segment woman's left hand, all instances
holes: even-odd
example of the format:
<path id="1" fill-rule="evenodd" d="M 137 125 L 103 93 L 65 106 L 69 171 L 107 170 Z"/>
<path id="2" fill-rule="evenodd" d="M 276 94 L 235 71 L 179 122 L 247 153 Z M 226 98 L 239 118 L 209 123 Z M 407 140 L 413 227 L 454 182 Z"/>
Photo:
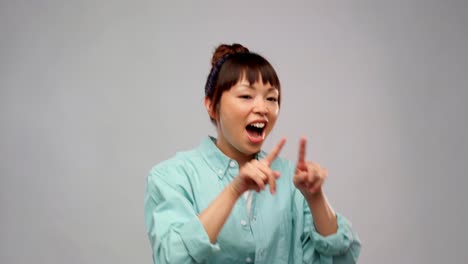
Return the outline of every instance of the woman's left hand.
<path id="1" fill-rule="evenodd" d="M 320 166 L 320 164 L 305 160 L 306 139 L 302 137 L 300 141 L 299 152 L 299 156 L 295 171 L 294 179 L 293 180 L 294 184 L 301 192 L 305 198 L 312 198 L 313 196 L 322 192 L 322 185 L 323 185 L 328 173 L 327 169 Z"/>

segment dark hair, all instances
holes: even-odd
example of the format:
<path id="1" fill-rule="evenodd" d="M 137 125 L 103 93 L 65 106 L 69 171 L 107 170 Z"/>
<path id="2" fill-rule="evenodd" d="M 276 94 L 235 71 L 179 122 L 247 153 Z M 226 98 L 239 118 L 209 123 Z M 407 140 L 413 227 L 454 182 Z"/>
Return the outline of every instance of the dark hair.
<path id="1" fill-rule="evenodd" d="M 279 79 L 275 71 L 269 62 L 259 54 L 251 52 L 245 47 L 239 44 L 235 43 L 230 45 L 223 44 L 218 46 L 213 54 L 212 61 L 211 60 L 212 67 L 210 73 L 207 78 L 205 89 L 205 96 L 209 98 L 212 102 L 212 110 L 217 111 L 222 94 L 236 84 L 244 77 L 251 85 L 259 81 L 259 77 L 261 77 L 264 84 L 268 83 L 272 86 L 277 88 L 279 92 L 281 92 Z M 278 98 L 278 105 L 280 102 L 280 95 Z"/>

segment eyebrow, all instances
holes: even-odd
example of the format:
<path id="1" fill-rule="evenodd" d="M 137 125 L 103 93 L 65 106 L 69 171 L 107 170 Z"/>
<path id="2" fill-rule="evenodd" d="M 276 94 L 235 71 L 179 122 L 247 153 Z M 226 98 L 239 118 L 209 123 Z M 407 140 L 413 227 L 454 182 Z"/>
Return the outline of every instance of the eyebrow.
<path id="1" fill-rule="evenodd" d="M 255 90 L 255 86 L 254 88 L 252 85 L 244 83 L 242 83 L 238 85 L 243 86 L 253 90 Z M 273 86 L 269 87 L 271 88 L 268 88 L 267 92 L 274 91 L 274 90 L 278 90 L 279 89 Z"/>

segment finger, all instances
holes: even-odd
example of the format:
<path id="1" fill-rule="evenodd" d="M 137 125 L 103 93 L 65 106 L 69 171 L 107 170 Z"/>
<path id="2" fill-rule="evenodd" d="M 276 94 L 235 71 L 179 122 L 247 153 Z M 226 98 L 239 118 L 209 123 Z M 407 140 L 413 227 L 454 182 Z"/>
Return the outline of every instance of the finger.
<path id="1" fill-rule="evenodd" d="M 264 163 L 266 162 L 259 162 L 258 167 L 258 169 L 262 171 L 268 178 L 267 180 L 269 185 L 270 191 L 273 195 L 276 191 L 276 179 L 274 171 L 270 169 L 271 168 Z"/>
<path id="2" fill-rule="evenodd" d="M 317 192 L 324 184 L 328 174 L 328 170 L 326 168 L 322 168 L 319 173 L 320 176 L 316 183 L 314 184 L 313 189 L 314 192 Z"/>
<path id="3" fill-rule="evenodd" d="M 270 172 L 271 171 L 269 167 L 262 162 L 255 160 L 253 160 L 251 164 L 252 164 L 252 168 L 255 172 L 255 175 L 258 175 L 265 183 L 268 179 L 268 175 Z"/>
<path id="4" fill-rule="evenodd" d="M 308 175 L 307 180 L 309 185 L 312 186 L 315 181 L 316 181 L 318 177 L 317 172 L 317 170 L 313 165 L 309 164 L 307 166 L 307 171 Z"/>
<path id="5" fill-rule="evenodd" d="M 263 172 L 263 171 L 256 167 L 255 170 L 254 174 L 252 175 L 252 179 L 254 179 L 258 186 L 261 190 L 265 190 L 265 186 L 267 181 L 268 181 L 268 175 Z"/>
<path id="6" fill-rule="evenodd" d="M 276 179 L 272 173 L 270 176 L 269 174 L 268 181 L 269 186 L 270 190 L 270 193 L 274 195 L 276 192 Z"/>
<path id="7" fill-rule="evenodd" d="M 298 163 L 302 164 L 305 163 L 306 145 L 306 138 L 304 137 L 303 136 L 300 140 L 299 146 L 299 150 Z"/>
<path id="8" fill-rule="evenodd" d="M 256 174 L 251 176 L 250 179 L 256 184 L 256 188 L 259 188 L 259 190 L 264 190 L 265 186 L 265 184 L 263 180 L 262 180 L 260 175 L 258 175 L 258 173 Z"/>
<path id="9" fill-rule="evenodd" d="M 283 137 L 278 144 L 276 146 L 267 156 L 264 160 L 268 166 L 270 166 L 272 162 L 276 159 L 284 145 L 286 141 L 285 137 L 284 139 Z"/>
<path id="10" fill-rule="evenodd" d="M 279 171 L 273 171 L 275 179 L 278 179 L 281 175 Z"/>
<path id="11" fill-rule="evenodd" d="M 302 171 L 297 173 L 296 172 L 295 179 L 295 184 L 297 184 L 301 185 L 305 183 L 307 178 L 307 172 Z"/>
<path id="12" fill-rule="evenodd" d="M 248 163 L 248 172 L 246 173 L 248 178 L 255 184 L 256 184 L 256 188 L 258 188 L 262 191 L 265 187 L 265 181 L 267 178 L 267 176 L 262 173 L 254 164 L 250 163 Z"/>
<path id="13" fill-rule="evenodd" d="M 316 181 L 309 190 L 312 193 L 314 193 L 318 191 L 323 184 L 323 180 L 321 179 L 320 179 L 316 180 Z"/>
<path id="14" fill-rule="evenodd" d="M 299 170 L 307 170 L 307 167 L 305 159 L 306 151 L 306 138 L 304 137 L 303 136 L 300 140 L 299 144 L 299 148 L 298 161 L 296 167 Z"/>

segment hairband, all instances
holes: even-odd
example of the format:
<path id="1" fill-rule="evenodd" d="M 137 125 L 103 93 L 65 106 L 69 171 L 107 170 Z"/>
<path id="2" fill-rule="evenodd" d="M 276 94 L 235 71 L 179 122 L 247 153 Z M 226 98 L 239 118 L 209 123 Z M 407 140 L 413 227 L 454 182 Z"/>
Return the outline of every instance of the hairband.
<path id="1" fill-rule="evenodd" d="M 221 68 L 224 63 L 232 54 L 227 54 L 217 61 L 213 67 L 212 68 L 209 75 L 208 75 L 205 87 L 205 96 L 209 96 L 212 94 L 217 81 L 219 72 Z"/>

